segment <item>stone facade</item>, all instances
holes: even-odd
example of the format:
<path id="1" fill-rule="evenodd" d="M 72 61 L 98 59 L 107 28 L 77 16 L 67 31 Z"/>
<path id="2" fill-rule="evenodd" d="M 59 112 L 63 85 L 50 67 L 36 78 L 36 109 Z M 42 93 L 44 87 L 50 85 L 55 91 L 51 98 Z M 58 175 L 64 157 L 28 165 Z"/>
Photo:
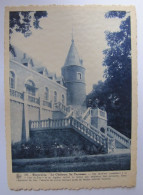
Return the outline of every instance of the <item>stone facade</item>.
<path id="1" fill-rule="evenodd" d="M 22 64 L 14 60 L 10 60 L 10 99 L 11 105 L 10 103 L 11 109 L 11 135 L 12 141 L 13 143 L 18 142 L 22 140 L 28 140 L 29 138 L 29 120 L 41 120 L 50 118 L 54 118 L 53 109 L 54 111 L 54 104 L 57 102 L 62 102 L 63 105 L 66 105 L 67 89 L 62 85 L 57 82 L 58 81 L 53 80 L 29 67 Z"/>

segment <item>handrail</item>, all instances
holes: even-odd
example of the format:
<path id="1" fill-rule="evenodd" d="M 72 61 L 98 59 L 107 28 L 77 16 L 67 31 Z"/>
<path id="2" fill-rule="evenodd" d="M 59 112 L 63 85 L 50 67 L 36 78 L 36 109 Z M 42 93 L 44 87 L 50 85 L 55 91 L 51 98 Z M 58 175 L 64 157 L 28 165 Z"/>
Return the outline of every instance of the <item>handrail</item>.
<path id="1" fill-rule="evenodd" d="M 52 103 L 46 100 L 43 100 L 43 106 L 45 106 L 51 108 L 52 108 Z"/>
<path id="2" fill-rule="evenodd" d="M 39 105 L 40 105 L 40 98 L 37 98 L 33 96 L 29 95 L 28 96 L 28 101 L 31 102 L 35 103 Z"/>
<path id="3" fill-rule="evenodd" d="M 72 110 L 67 114 L 66 118 L 70 118 L 68 117 L 73 116 L 73 110 Z"/>
<path id="4" fill-rule="evenodd" d="M 30 128 L 30 130 L 42 130 L 55 129 L 72 128 L 76 131 L 78 132 L 91 141 L 92 141 L 96 144 L 98 144 L 108 151 L 109 150 L 114 150 L 115 146 L 115 140 L 119 141 L 122 144 L 128 148 L 130 147 L 130 139 L 120 133 L 111 127 L 109 126 L 107 126 L 107 135 L 104 134 L 97 129 L 91 125 L 87 125 L 86 121 L 81 121 L 76 118 L 72 116 L 70 116 L 70 117 L 62 119 L 52 119 L 36 121 L 31 121 L 29 122 Z"/>
<path id="5" fill-rule="evenodd" d="M 90 112 L 91 108 L 89 107 L 85 112 L 84 114 L 83 112 L 82 118 L 84 119 L 90 115 Z"/>
<path id="6" fill-rule="evenodd" d="M 107 134 L 111 135 L 112 136 L 117 140 L 119 141 L 123 144 L 127 146 L 130 146 L 131 140 L 124 135 L 119 132 L 113 128 L 109 126 L 107 126 Z"/>
<path id="7" fill-rule="evenodd" d="M 52 119 L 44 120 L 36 121 L 32 121 L 28 122 L 30 123 L 30 129 L 33 130 L 49 129 L 59 128 L 68 127 L 70 124 L 70 118 L 66 118 L 68 119 Z"/>
<path id="8" fill-rule="evenodd" d="M 33 130 L 40 130 L 55 129 L 68 128 L 72 128 L 77 131 L 85 137 L 85 135 L 87 139 L 89 139 L 95 143 L 99 144 L 99 145 L 103 146 L 104 150 L 106 148 L 107 150 L 108 146 L 108 138 L 102 136 L 95 131 L 85 125 L 80 121 L 77 119 L 73 117 L 69 117 L 70 118 L 61 119 L 53 119 L 55 120 L 51 119 L 38 121 L 30 121 L 30 129 Z"/>
<path id="9" fill-rule="evenodd" d="M 98 129 L 91 125 L 90 124 L 90 128 L 97 132 L 98 133 L 103 137 L 109 137 L 107 135 L 103 133 Z"/>
<path id="10" fill-rule="evenodd" d="M 14 89 L 10 88 L 10 96 L 11 96 L 22 99 L 23 101 L 24 99 L 24 93 L 18 91 Z"/>
<path id="11" fill-rule="evenodd" d="M 58 102 L 54 104 L 54 110 L 57 111 L 61 111 L 67 115 L 70 111 L 70 107 L 69 106 L 65 106 L 63 103 L 59 102 Z"/>
<path id="12" fill-rule="evenodd" d="M 73 117 L 71 117 L 72 119 L 73 120 L 77 122 L 78 122 L 79 126 L 80 124 L 81 129 L 87 128 L 89 130 L 87 131 L 97 136 L 99 136 L 99 138 L 103 140 L 107 139 L 107 137 L 103 137 L 97 132 L 93 130 L 89 127 L 88 127 L 81 122 L 80 120 L 76 119 Z M 75 125 L 74 127 L 76 127 Z M 72 123 L 72 125 L 73 125 L 73 124 Z"/>

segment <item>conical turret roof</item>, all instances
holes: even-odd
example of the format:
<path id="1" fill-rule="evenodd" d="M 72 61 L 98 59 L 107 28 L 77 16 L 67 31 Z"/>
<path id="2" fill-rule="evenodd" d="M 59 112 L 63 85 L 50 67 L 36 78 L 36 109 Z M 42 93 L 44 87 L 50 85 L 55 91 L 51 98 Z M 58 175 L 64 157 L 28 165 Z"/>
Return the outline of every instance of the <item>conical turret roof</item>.
<path id="1" fill-rule="evenodd" d="M 75 46 L 74 40 L 72 39 L 70 48 L 66 59 L 65 62 L 64 66 L 76 65 L 81 66 L 82 66 L 82 60 L 79 58 L 77 50 Z"/>

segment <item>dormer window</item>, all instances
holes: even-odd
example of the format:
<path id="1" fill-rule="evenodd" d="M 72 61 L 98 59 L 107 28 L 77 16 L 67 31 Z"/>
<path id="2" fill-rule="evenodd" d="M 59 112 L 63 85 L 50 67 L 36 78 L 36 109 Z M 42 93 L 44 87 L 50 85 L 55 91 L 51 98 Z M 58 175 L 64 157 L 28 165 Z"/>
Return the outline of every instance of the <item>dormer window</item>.
<path id="1" fill-rule="evenodd" d="M 24 66 L 28 67 L 28 58 L 26 57 L 26 53 L 23 54 L 23 59 L 21 61 Z"/>
<path id="2" fill-rule="evenodd" d="M 81 80 L 82 78 L 82 73 L 81 72 L 77 72 L 77 80 Z"/>
<path id="3" fill-rule="evenodd" d="M 28 66 L 28 63 L 23 63 L 24 66 Z"/>
<path id="4" fill-rule="evenodd" d="M 43 71 L 39 71 L 39 73 L 43 75 Z"/>

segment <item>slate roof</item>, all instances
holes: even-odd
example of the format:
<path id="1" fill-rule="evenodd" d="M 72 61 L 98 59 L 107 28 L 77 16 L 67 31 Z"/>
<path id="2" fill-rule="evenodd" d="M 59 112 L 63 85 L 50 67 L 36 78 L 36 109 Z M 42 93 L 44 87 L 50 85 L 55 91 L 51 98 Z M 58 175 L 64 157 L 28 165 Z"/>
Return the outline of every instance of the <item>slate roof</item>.
<path id="1" fill-rule="evenodd" d="M 15 46 L 14 45 L 15 54 L 16 52 L 16 57 L 12 56 L 11 52 L 10 55 L 10 59 L 14 60 L 20 63 L 26 63 L 30 62 L 33 66 L 33 69 L 35 66 L 35 69 L 41 67 L 41 65 L 39 64 L 42 64 L 30 56 L 26 53 L 25 53 L 21 50 Z"/>
<path id="2" fill-rule="evenodd" d="M 79 57 L 77 50 L 75 46 L 75 45 L 73 38 L 71 44 L 66 60 L 64 66 L 68 66 L 73 65 L 83 66 L 82 63 L 82 61 Z"/>
<path id="3" fill-rule="evenodd" d="M 61 76 L 59 77 L 56 76 L 56 73 L 52 72 L 49 72 L 47 69 L 47 67 L 42 66 L 41 63 L 36 60 L 30 56 L 26 53 L 25 53 L 18 48 L 16 47 L 14 47 L 16 55 L 15 58 L 10 52 L 10 59 L 13 60 L 14 60 L 20 63 L 20 64 L 23 63 L 21 64 L 26 63 L 30 63 L 31 65 L 31 69 L 41 74 L 42 73 L 44 73 L 44 76 L 46 76 L 51 79 L 57 82 L 60 82 L 61 85 L 63 85 L 63 81 L 62 83 L 63 78 Z"/>

